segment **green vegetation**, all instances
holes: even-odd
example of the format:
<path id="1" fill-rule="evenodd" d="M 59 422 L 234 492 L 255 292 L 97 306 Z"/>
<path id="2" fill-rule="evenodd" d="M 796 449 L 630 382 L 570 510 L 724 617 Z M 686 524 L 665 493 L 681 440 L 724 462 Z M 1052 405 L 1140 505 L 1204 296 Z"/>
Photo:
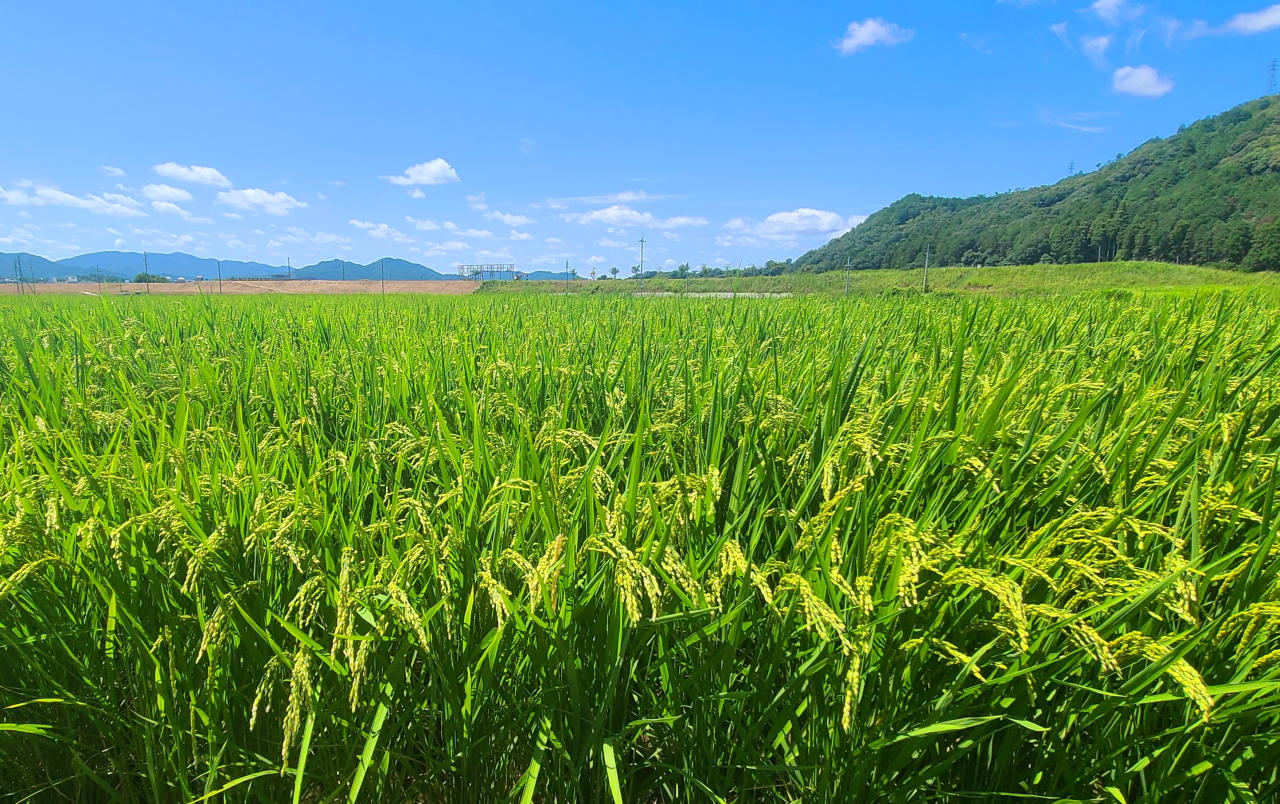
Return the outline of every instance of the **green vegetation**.
<path id="1" fill-rule="evenodd" d="M 152 284 L 160 284 L 169 282 L 168 277 L 150 273 L 139 273 L 134 277 L 133 282 L 139 284 L 147 283 Z"/>
<path id="2" fill-rule="evenodd" d="M 921 267 L 930 248 L 936 265 L 1006 265 L 1136 260 L 1241 266 L 1249 270 L 1280 270 L 1280 104 L 1268 97 L 1193 124 L 1166 140 L 1156 139 L 1092 173 L 1070 177 L 1054 185 L 993 196 L 961 199 L 908 196 L 876 214 L 847 234 L 796 260 L 792 270 L 819 272 L 841 269 L 850 258 L 857 269 Z"/>
<path id="3" fill-rule="evenodd" d="M 948 295 L 754 302 L 518 297 L 9 299 L 0 312 L 0 801 L 585 802 L 1266 801 L 1280 796 L 1280 546 L 1276 502 L 1280 440 L 1280 294 L 1254 291 L 1004 299 Z"/>
<path id="4" fill-rule="evenodd" d="M 1129 262 L 1062 266 L 1050 265 L 929 269 L 930 290 L 941 293 L 966 293 L 1003 296 L 1046 295 L 1115 290 L 1144 291 L 1200 291 L 1217 288 L 1257 286 L 1280 287 L 1280 278 L 1272 274 L 1251 274 L 1191 266 Z M 567 292 L 588 294 L 685 293 L 728 293 L 777 293 L 843 295 L 845 286 L 845 271 L 818 273 L 789 273 L 772 276 L 729 276 L 714 278 L 692 277 L 687 281 L 666 275 L 639 283 L 635 280 L 612 280 L 574 283 L 571 287 L 562 282 L 485 282 L 477 292 L 497 294 L 563 294 Z M 907 270 L 861 270 L 849 272 L 849 295 L 872 295 L 923 290 L 923 269 Z"/>

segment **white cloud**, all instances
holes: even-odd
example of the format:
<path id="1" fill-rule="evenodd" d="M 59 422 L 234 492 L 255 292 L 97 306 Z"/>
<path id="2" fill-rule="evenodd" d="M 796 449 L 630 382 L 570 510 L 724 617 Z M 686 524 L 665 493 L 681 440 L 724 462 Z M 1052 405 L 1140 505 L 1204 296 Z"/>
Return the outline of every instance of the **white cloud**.
<path id="1" fill-rule="evenodd" d="M 482 192 L 477 195 L 470 195 L 466 196 L 466 200 L 470 208 L 474 210 L 481 211 L 487 210 L 488 206 L 486 202 L 486 194 Z"/>
<path id="2" fill-rule="evenodd" d="M 1068 28 L 1068 24 L 1064 22 L 1051 25 L 1050 29 L 1055 33 L 1065 46 L 1071 49 L 1071 43 L 1067 32 Z"/>
<path id="3" fill-rule="evenodd" d="M 0 202 L 16 206 L 62 206 L 87 210 L 92 213 L 118 217 L 145 217 L 146 213 L 139 209 L 140 203 L 131 197 L 115 193 L 105 193 L 101 196 L 89 195 L 81 197 L 69 194 L 55 188 L 44 186 L 35 186 L 33 192 L 26 191 L 33 186 L 29 181 L 18 182 L 18 189 L 6 190 L 0 186 Z"/>
<path id="4" fill-rule="evenodd" d="M 141 193 L 147 198 L 153 201 L 165 201 L 172 202 L 192 200 L 193 196 L 186 190 L 163 184 L 148 184 L 141 188 Z"/>
<path id="5" fill-rule="evenodd" d="M 1122 67 L 1115 71 L 1113 78 L 1113 87 L 1116 92 L 1142 97 L 1161 97 L 1169 93 L 1174 87 L 1174 82 L 1160 75 L 1157 70 L 1150 66 L 1144 65 L 1136 67 L 1128 66 Z"/>
<path id="6" fill-rule="evenodd" d="M 892 46 L 909 41 L 914 35 L 914 31 L 907 29 L 878 17 L 874 17 L 861 22 L 851 22 L 843 38 L 836 46 L 842 56 L 850 56 L 866 48 L 879 45 Z"/>
<path id="7" fill-rule="evenodd" d="M 498 251 L 482 250 L 474 252 L 475 256 L 480 259 L 509 261 L 513 259 L 511 254 L 506 248 Z"/>
<path id="8" fill-rule="evenodd" d="M 460 241 L 447 241 L 443 243 L 436 243 L 428 241 L 424 241 L 423 245 L 424 249 L 429 250 L 423 253 L 432 253 L 438 256 L 448 251 L 463 251 L 472 249 L 470 244 Z"/>
<path id="9" fill-rule="evenodd" d="M 416 199 L 422 199 L 426 197 L 425 193 L 419 188 L 416 187 L 409 192 L 409 197 Z"/>
<path id="10" fill-rule="evenodd" d="M 522 138 L 520 141 L 520 150 L 527 155 L 532 155 L 535 147 L 535 141 L 531 138 Z"/>
<path id="11" fill-rule="evenodd" d="M 10 205 L 17 206 L 32 204 L 32 197 L 21 189 L 6 190 L 0 185 L 0 202 Z"/>
<path id="12" fill-rule="evenodd" d="M 436 185 L 460 181 L 458 174 L 442 157 L 433 160 L 415 165 L 405 170 L 402 175 L 394 176 L 379 177 L 393 184 L 402 186 L 419 185 Z"/>
<path id="13" fill-rule="evenodd" d="M 232 219 L 239 220 L 243 218 L 242 214 L 231 212 L 224 212 L 222 216 Z"/>
<path id="14" fill-rule="evenodd" d="M 212 219 L 194 216 L 174 203 L 167 201 L 161 201 L 157 200 L 152 202 L 152 207 L 155 211 L 167 214 L 174 214 L 179 216 L 188 222 L 200 224 L 211 223 Z"/>
<path id="15" fill-rule="evenodd" d="M 118 177 L 126 175 L 124 170 L 117 167 L 107 166 L 103 166 L 100 168 L 107 176 Z"/>
<path id="16" fill-rule="evenodd" d="M 1280 28 L 1280 5 L 1274 5 L 1262 11 L 1242 13 L 1232 18 L 1225 26 L 1226 30 L 1241 34 L 1255 34 L 1267 32 Z"/>
<path id="17" fill-rule="evenodd" d="M 593 255 L 594 256 L 589 257 L 584 260 L 586 263 L 594 265 L 602 264 L 607 261 L 601 257 Z"/>
<path id="18" fill-rule="evenodd" d="M 530 241 L 534 239 L 532 235 L 528 233 L 512 230 L 510 237 L 510 239 L 517 241 Z"/>
<path id="19" fill-rule="evenodd" d="M 552 237 L 544 239 L 546 243 L 554 245 L 563 243 L 563 239 Z"/>
<path id="20" fill-rule="evenodd" d="M 838 236 L 865 220 L 867 216 L 851 216 L 847 219 L 835 212 L 806 208 L 800 208 L 793 211 L 774 213 L 761 222 L 755 223 L 743 218 L 735 218 L 726 223 L 724 228 L 733 234 L 717 237 L 717 244 L 724 246 L 733 245 L 757 245 L 761 243 L 794 243 L 801 237 L 824 236 L 828 238 Z"/>
<path id="21" fill-rule="evenodd" d="M 683 240 L 682 236 L 674 232 L 668 231 L 663 231 L 663 236 L 668 240 L 679 242 Z"/>
<path id="22" fill-rule="evenodd" d="M 193 165 L 185 166 L 172 162 L 161 164 L 153 167 L 156 173 L 170 179 L 204 184 L 222 188 L 232 188 L 232 182 L 220 172 L 212 167 L 205 167 Z"/>
<path id="23" fill-rule="evenodd" d="M 1081 46 L 1084 53 L 1097 68 L 1106 69 L 1106 54 L 1115 39 L 1109 35 L 1104 36 L 1086 36 L 1081 38 Z"/>
<path id="24" fill-rule="evenodd" d="M 607 238 L 603 238 L 598 241 L 598 245 L 608 248 L 622 248 L 624 249 L 632 247 L 629 244 Z"/>
<path id="25" fill-rule="evenodd" d="M 417 229 L 423 231 L 431 231 L 438 230 L 441 228 L 439 224 L 429 219 L 419 220 L 406 216 L 405 220 L 411 224 Z"/>
<path id="26" fill-rule="evenodd" d="M 485 214 L 485 217 L 492 220 L 497 220 L 508 226 L 514 227 L 525 226 L 536 223 L 536 220 L 526 216 L 517 214 L 504 213 L 499 211 L 492 211 Z"/>
<path id="27" fill-rule="evenodd" d="M 661 229 L 667 229 L 691 226 L 702 226 L 710 223 L 706 218 L 683 216 L 661 219 L 648 212 L 641 212 L 622 205 L 616 205 L 586 213 L 569 213 L 561 216 L 568 222 L 583 225 L 595 223 L 603 223 L 613 225 L 628 225 Z"/>
<path id="28" fill-rule="evenodd" d="M 278 241 L 302 244 L 313 244 L 324 245 L 337 243 L 342 244 L 352 243 L 351 239 L 331 233 L 319 232 L 312 234 L 300 228 L 290 227 L 287 231 L 291 234 L 279 236 Z"/>
<path id="29" fill-rule="evenodd" d="M 320 200 L 328 200 L 328 198 L 324 193 L 320 193 L 318 192 L 316 197 Z"/>
<path id="30" fill-rule="evenodd" d="M 155 239 L 152 243 L 161 246 L 171 248 L 179 248 L 191 245 L 195 243 L 195 238 L 189 234 L 184 234 L 179 236 L 168 236 Z"/>
<path id="31" fill-rule="evenodd" d="M 283 192 L 271 193 L 265 190 L 253 188 L 241 190 L 233 190 L 217 193 L 217 202 L 252 212 L 261 212 L 276 216 L 286 215 L 292 210 L 309 206 L 306 202 L 300 201 Z"/>
<path id="32" fill-rule="evenodd" d="M 118 238 L 114 241 L 114 245 L 118 248 L 125 246 L 128 243 L 122 238 Z"/>
<path id="33" fill-rule="evenodd" d="M 493 238 L 493 233 L 488 230 L 478 230 L 473 228 L 463 229 L 451 222 L 445 222 L 443 228 L 457 236 L 466 237 Z"/>
<path id="34" fill-rule="evenodd" d="M 532 204 L 533 208 L 544 207 L 561 210 L 568 209 L 571 204 L 585 204 L 589 205 L 610 204 L 624 204 L 649 201 L 665 200 L 671 196 L 659 196 L 651 195 L 643 191 L 623 191 L 623 192 L 592 196 L 584 196 L 561 198 L 549 198 L 542 204 Z"/>
<path id="35" fill-rule="evenodd" d="M 353 219 L 348 222 L 354 226 L 366 230 L 369 236 L 379 239 L 391 239 L 396 242 L 405 243 L 410 243 L 415 242 L 397 230 L 384 223 L 377 224 Z"/>

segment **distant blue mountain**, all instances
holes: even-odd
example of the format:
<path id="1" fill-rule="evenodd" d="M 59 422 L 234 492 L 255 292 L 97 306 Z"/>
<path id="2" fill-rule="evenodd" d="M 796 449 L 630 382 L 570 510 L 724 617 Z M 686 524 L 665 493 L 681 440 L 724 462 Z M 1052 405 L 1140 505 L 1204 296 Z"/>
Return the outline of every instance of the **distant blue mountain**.
<path id="1" fill-rule="evenodd" d="M 107 251 L 87 254 L 59 260 L 58 264 L 67 268 L 72 268 L 81 273 L 103 272 L 131 279 L 136 275 L 144 272 L 144 255 L 141 253 Z M 147 253 L 145 257 L 145 269 L 154 274 L 192 279 L 199 274 L 212 279 L 218 275 L 218 261 L 210 258 L 202 258 L 183 253 L 159 254 Z M 234 276 L 261 277 L 285 273 L 285 268 L 254 262 L 246 262 L 223 260 L 221 269 L 224 279 Z"/>
<path id="2" fill-rule="evenodd" d="M 325 280 L 338 280 L 344 278 L 348 280 L 382 280 L 385 267 L 385 279 L 399 281 L 418 280 L 440 280 L 457 279 L 456 275 L 446 275 L 419 264 L 396 258 L 388 258 L 363 265 L 353 262 L 346 262 L 335 259 L 325 261 L 293 271 L 295 278 Z"/>
<path id="3" fill-rule="evenodd" d="M 61 279 L 79 272 L 67 268 L 42 257 L 23 252 L 24 253 L 0 253 L 0 280 L 16 280 L 19 275 L 19 260 L 21 267 L 21 275 L 26 280 L 57 278 Z"/>
<path id="4" fill-rule="evenodd" d="M 53 261 L 31 254 L 0 254 L 0 280 L 16 276 L 15 261 L 21 259 L 24 277 L 29 280 L 57 278 L 101 273 L 105 276 L 130 279 L 145 271 L 158 275 L 191 280 L 199 276 L 209 279 L 217 278 L 220 264 L 216 259 L 198 257 L 181 252 L 167 254 L 143 253 L 111 251 L 103 251 Z M 454 272 L 443 273 L 413 262 L 396 258 L 386 258 L 364 265 L 332 259 L 292 270 L 291 275 L 296 279 L 351 280 L 381 280 L 385 274 L 386 280 L 443 280 L 458 279 Z M 224 260 L 220 262 L 222 278 L 283 276 L 289 271 L 285 266 L 274 266 L 256 262 Z"/>

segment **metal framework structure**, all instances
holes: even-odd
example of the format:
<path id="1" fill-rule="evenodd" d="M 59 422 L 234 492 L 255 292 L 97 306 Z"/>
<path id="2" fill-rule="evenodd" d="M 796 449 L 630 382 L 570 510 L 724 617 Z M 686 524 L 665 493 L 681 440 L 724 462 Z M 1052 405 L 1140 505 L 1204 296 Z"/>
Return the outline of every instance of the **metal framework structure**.
<path id="1" fill-rule="evenodd" d="M 514 279 L 518 277 L 515 264 L 475 264 L 471 265 L 458 265 L 459 278 L 464 280 L 481 281 L 497 279 Z"/>

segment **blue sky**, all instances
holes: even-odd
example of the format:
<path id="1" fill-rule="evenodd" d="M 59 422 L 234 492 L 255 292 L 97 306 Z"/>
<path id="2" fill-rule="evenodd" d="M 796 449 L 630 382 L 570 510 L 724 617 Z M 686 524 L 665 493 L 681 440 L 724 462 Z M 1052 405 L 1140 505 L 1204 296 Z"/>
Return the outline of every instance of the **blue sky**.
<path id="1" fill-rule="evenodd" d="M 199 4 L 124 2 L 7 3 L 0 12 L 0 251 L 28 251 L 53 258 L 99 250 L 147 250 L 300 265 L 337 256 L 360 262 L 396 255 L 445 271 L 459 262 L 515 262 L 521 267 L 629 268 L 644 236 L 648 266 L 751 263 L 798 256 L 905 194 L 974 195 L 1057 181 L 1072 162 L 1084 170 L 1187 123 L 1265 93 L 1269 61 L 1280 56 L 1280 7 L 1253 0 L 939 0 L 854 2 L 442 3 L 226 2 Z"/>

